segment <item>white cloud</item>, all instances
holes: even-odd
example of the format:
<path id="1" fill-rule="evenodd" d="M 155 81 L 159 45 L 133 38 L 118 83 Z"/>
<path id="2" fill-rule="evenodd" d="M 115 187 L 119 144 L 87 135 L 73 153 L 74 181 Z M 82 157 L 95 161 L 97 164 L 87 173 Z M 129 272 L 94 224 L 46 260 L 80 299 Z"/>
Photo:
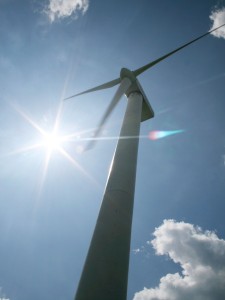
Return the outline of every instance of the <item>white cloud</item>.
<path id="1" fill-rule="evenodd" d="M 5 296 L 3 296 L 2 289 L 0 286 L 0 300 L 11 300 L 9 298 L 5 298 Z"/>
<path id="2" fill-rule="evenodd" d="M 72 16 L 77 17 L 77 13 L 80 11 L 83 15 L 86 12 L 89 6 L 89 0 L 49 0 L 49 3 L 45 11 L 50 21 L 53 22 L 57 19 L 68 17 Z"/>
<path id="3" fill-rule="evenodd" d="M 180 264 L 182 270 L 182 274 L 177 273 L 173 274 L 168 274 L 160 279 L 160 283 L 158 287 L 149 289 L 145 288 L 141 291 L 135 294 L 134 300 L 191 300 L 221 300 L 225 299 L 225 240 L 219 239 L 215 233 L 210 231 L 204 231 L 200 228 L 188 223 L 181 222 L 177 222 L 173 220 L 164 220 L 163 224 L 154 230 L 154 240 L 150 242 L 158 255 L 167 255 L 176 263 Z"/>
<path id="4" fill-rule="evenodd" d="M 213 10 L 211 13 L 210 18 L 213 22 L 212 28 L 211 29 L 218 27 L 223 24 L 225 24 L 225 7 L 222 7 L 224 8 Z M 213 32 L 212 35 L 219 38 L 225 38 L 225 26 L 224 26 L 219 29 Z"/>

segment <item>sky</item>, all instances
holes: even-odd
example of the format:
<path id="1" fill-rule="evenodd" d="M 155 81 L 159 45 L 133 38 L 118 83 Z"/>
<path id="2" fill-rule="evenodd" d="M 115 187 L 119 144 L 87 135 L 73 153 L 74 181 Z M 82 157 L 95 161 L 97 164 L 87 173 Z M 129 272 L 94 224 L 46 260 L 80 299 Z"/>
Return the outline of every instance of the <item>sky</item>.
<path id="1" fill-rule="evenodd" d="M 100 207 L 110 165 L 126 106 L 126 98 L 123 97 L 108 121 L 95 148 L 84 153 L 80 151 L 91 137 L 115 92 L 114 88 L 85 95 L 63 102 L 64 98 L 118 77 L 121 67 L 136 69 L 215 27 L 225 23 L 225 0 L 139 0 L 108 1 L 92 0 L 0 0 L 0 146 L 0 300 L 26 300 L 73 299 L 79 280 Z M 212 299 L 219 300 L 225 297 L 225 146 L 225 83 L 225 30 L 224 28 L 177 53 L 139 76 L 139 80 L 155 112 L 155 117 L 141 124 L 131 246 L 128 291 L 127 299 L 142 300 Z"/>

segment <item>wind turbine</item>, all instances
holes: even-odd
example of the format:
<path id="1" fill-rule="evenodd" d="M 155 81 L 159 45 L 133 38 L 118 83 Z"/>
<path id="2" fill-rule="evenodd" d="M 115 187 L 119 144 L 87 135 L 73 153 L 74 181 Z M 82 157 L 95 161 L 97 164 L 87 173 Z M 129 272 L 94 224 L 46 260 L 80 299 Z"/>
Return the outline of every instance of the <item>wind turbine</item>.
<path id="1" fill-rule="evenodd" d="M 88 144 L 87 149 L 93 146 L 105 123 L 108 118 L 124 93 L 127 97 L 128 101 L 126 110 L 114 156 L 112 162 L 99 214 L 78 287 L 74 300 L 125 300 L 127 295 L 127 288 L 130 246 L 133 206 L 138 148 L 140 125 L 141 122 L 154 117 L 154 113 L 148 100 L 136 76 L 141 74 L 158 63 L 193 43 L 199 40 L 225 25 L 223 24 L 153 61 L 133 71 L 123 68 L 121 70 L 120 77 L 111 81 L 85 91 L 67 98 L 65 100 L 87 93 L 109 88 L 119 84 L 119 86 L 113 98 L 101 120 L 98 128 L 95 133 L 92 141 Z"/>

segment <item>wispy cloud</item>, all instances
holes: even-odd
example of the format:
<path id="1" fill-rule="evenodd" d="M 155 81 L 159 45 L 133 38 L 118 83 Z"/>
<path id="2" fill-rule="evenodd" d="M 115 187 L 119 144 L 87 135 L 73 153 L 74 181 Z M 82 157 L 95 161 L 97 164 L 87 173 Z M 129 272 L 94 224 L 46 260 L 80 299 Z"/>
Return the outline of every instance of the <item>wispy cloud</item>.
<path id="1" fill-rule="evenodd" d="M 223 24 L 225 24 L 225 7 L 224 7 L 220 9 L 214 9 L 209 17 L 213 22 L 212 28 L 211 29 L 218 27 Z M 224 38 L 225 40 L 225 26 L 217 30 L 212 33 L 215 37 L 222 38 Z"/>
<path id="2" fill-rule="evenodd" d="M 168 274 L 160 279 L 160 283 L 158 287 L 149 289 L 145 288 L 141 291 L 135 294 L 134 300 L 176 300 L 180 299 L 205 300 L 219 300 L 224 299 L 225 293 L 225 240 L 219 238 L 214 232 L 208 231 L 204 231 L 200 228 L 188 223 L 181 222 L 177 222 L 173 220 L 164 220 L 163 224 L 154 230 L 154 239 L 150 242 L 153 246 L 157 255 L 168 255 L 174 262 L 179 264 L 182 268 L 182 274 L 177 273 L 173 274 Z"/>
<path id="3" fill-rule="evenodd" d="M 46 13 L 50 21 L 53 22 L 57 19 L 60 19 L 73 16 L 73 17 L 77 18 L 79 12 L 82 14 L 86 14 L 84 13 L 88 10 L 89 4 L 89 0 L 49 0 L 49 2 L 47 8 L 45 9 L 45 13 Z"/>

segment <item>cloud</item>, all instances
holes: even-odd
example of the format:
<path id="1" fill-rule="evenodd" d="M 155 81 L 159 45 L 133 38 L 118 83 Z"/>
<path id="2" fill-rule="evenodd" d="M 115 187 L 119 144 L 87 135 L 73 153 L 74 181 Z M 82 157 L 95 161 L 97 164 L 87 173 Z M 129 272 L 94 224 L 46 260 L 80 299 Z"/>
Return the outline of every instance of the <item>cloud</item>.
<path id="1" fill-rule="evenodd" d="M 218 27 L 223 24 L 225 24 L 225 7 L 224 7 L 220 9 L 216 9 L 212 11 L 210 16 L 209 17 L 213 22 L 212 28 L 211 29 Z M 225 40 L 225 26 L 213 32 L 212 35 L 219 38 L 224 38 Z"/>
<path id="2" fill-rule="evenodd" d="M 9 298 L 5 298 L 5 296 L 3 296 L 2 289 L 0 286 L 0 300 L 11 300 Z"/>
<path id="3" fill-rule="evenodd" d="M 211 231 L 204 231 L 200 228 L 188 223 L 181 222 L 177 222 L 173 220 L 164 220 L 163 224 L 154 230 L 154 239 L 150 242 L 153 246 L 157 255 L 167 255 L 176 263 L 180 264 L 182 270 L 182 274 L 177 273 L 173 274 L 168 274 L 160 279 L 160 283 L 158 287 L 147 289 L 147 288 L 135 294 L 134 300 L 191 300 L 220 300 L 225 299 L 225 240 L 219 239 L 215 233 Z"/>
<path id="4" fill-rule="evenodd" d="M 72 16 L 77 17 L 78 12 L 80 12 L 84 15 L 89 6 L 89 0 L 49 0 L 49 3 L 45 11 L 50 21 L 53 22 L 57 19 L 65 18 L 68 17 Z"/>

